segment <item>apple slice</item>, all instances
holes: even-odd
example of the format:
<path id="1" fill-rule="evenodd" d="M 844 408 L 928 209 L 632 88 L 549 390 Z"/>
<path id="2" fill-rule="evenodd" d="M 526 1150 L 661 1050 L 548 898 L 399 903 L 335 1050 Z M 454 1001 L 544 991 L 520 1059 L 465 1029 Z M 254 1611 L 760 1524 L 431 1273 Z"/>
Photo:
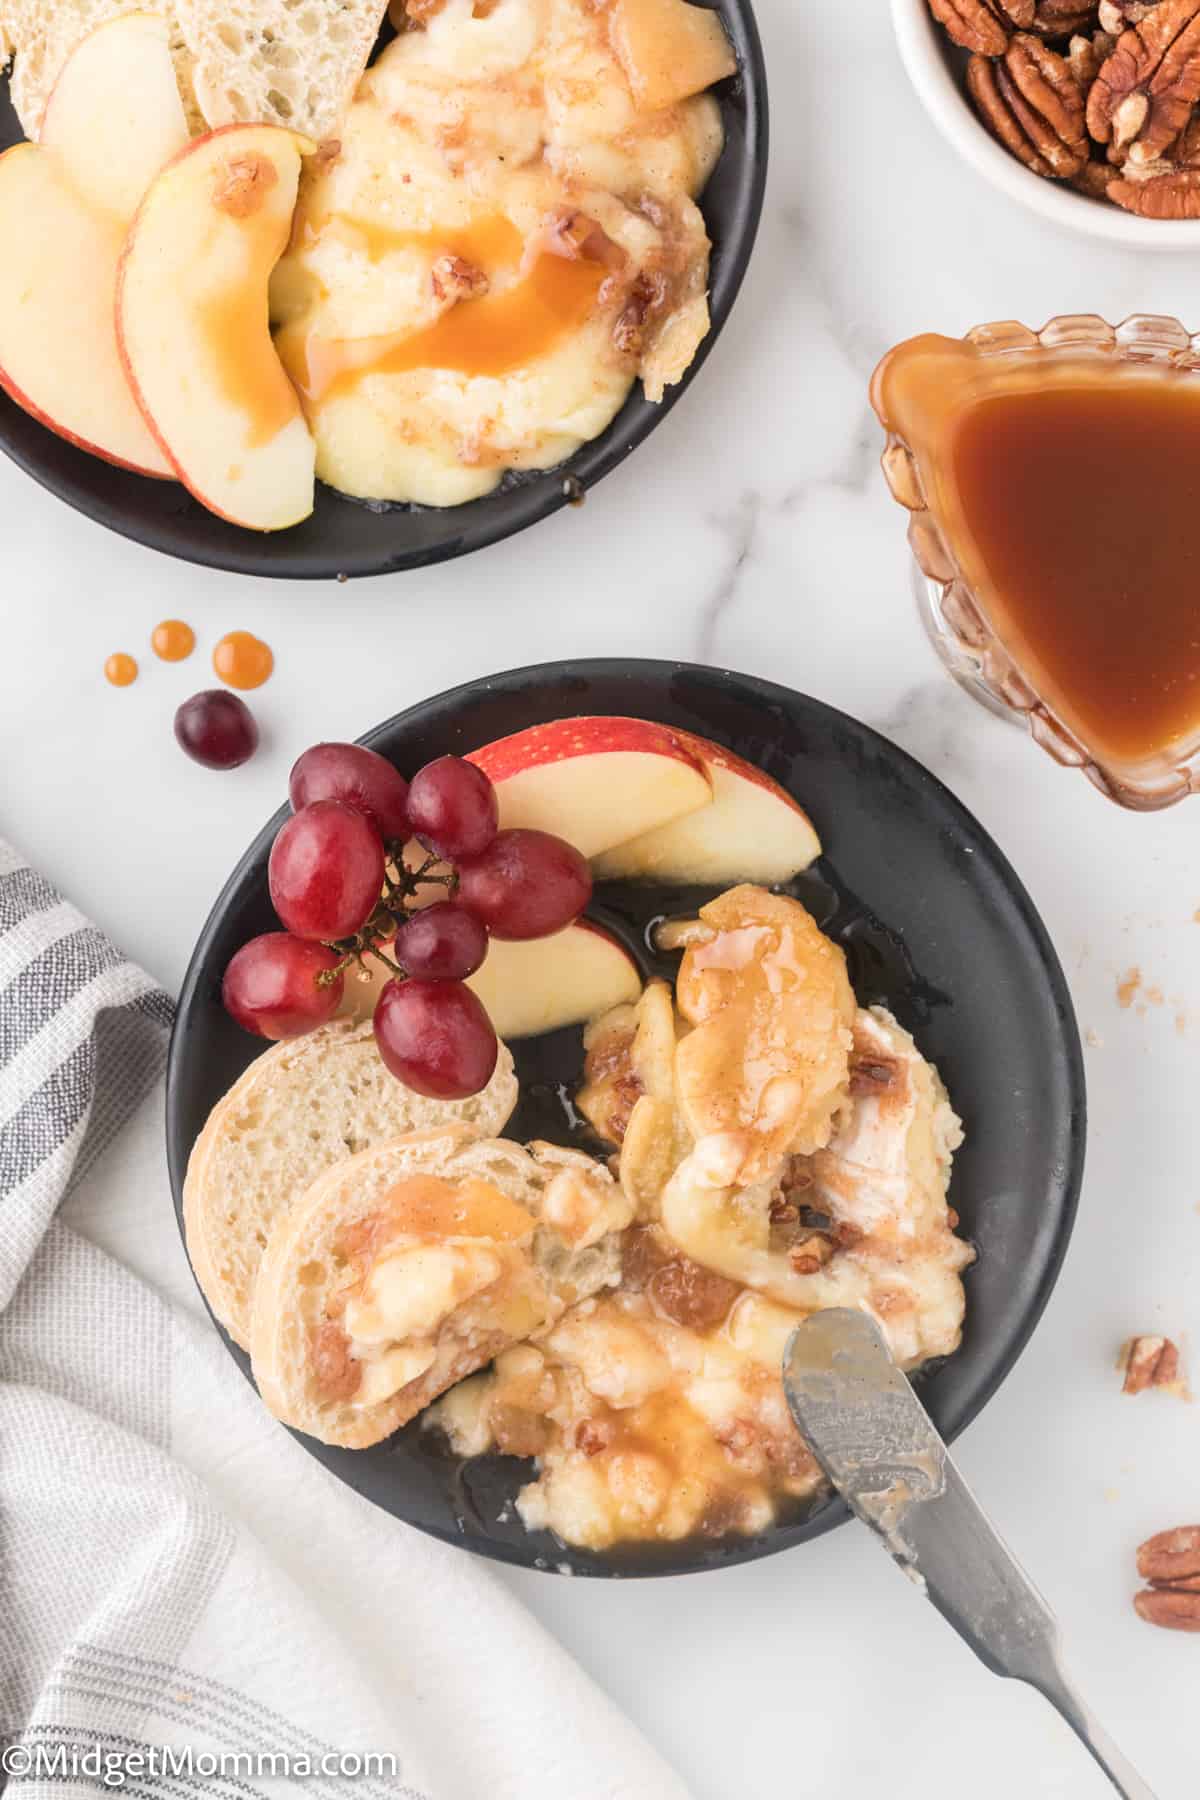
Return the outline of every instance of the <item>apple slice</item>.
<path id="1" fill-rule="evenodd" d="M 0 155 L 0 226 L 6 245 L 0 260 L 0 385 L 23 409 L 62 438 L 103 459 L 138 472 L 169 478 L 172 472 L 144 422 L 123 373 L 112 324 L 116 272 L 123 236 L 121 224 L 88 209 L 68 180 L 58 158 L 36 146 L 23 143 Z"/>
<path id="2" fill-rule="evenodd" d="M 546 831 L 566 839 L 589 858 L 631 838 L 709 806 L 713 794 L 702 763 L 684 743 L 682 734 L 654 722 L 625 717 L 581 716 L 535 726 L 489 744 L 468 755 L 496 785 L 501 828 L 525 827 Z"/>
<path id="3" fill-rule="evenodd" d="M 628 840 L 593 860 L 593 873 L 597 879 L 637 879 L 705 886 L 745 881 L 768 885 L 789 879 L 821 855 L 821 843 L 806 813 L 780 785 L 758 768 L 710 741 L 682 732 L 678 735 L 702 762 L 712 786 L 713 801 L 710 807 Z"/>
<path id="4" fill-rule="evenodd" d="M 289 239 L 303 154 L 314 149 L 307 140 L 281 126 L 232 126 L 220 129 L 192 142 L 154 181 L 130 229 L 118 276 L 117 333 L 130 384 L 152 431 L 177 476 L 206 507 L 234 523 L 262 531 L 285 529 L 310 515 L 314 498 L 314 445 L 296 393 L 286 375 L 270 336 L 268 302 L 269 277 Z"/>
<path id="5" fill-rule="evenodd" d="M 647 110 L 665 109 L 737 72 L 737 62 L 717 12 L 684 0 L 614 0 L 608 11 L 610 41 L 640 108 Z"/>
<path id="6" fill-rule="evenodd" d="M 188 144 L 190 134 L 171 55 L 167 20 L 155 13 L 131 13 L 112 18 L 85 37 L 65 63 L 47 102 L 38 142 L 58 155 L 81 198 L 97 212 L 112 214 L 127 228 L 156 174 Z"/>
<path id="7" fill-rule="evenodd" d="M 483 1002 L 501 1039 L 509 1040 L 588 1021 L 620 1003 L 637 1001 L 643 984 L 634 961 L 616 939 L 599 926 L 582 919 L 549 938 L 525 941 L 491 940 L 484 965 L 467 982 Z M 369 979 L 365 981 L 352 973 L 347 976 L 340 1014 L 366 1019 L 372 1015 L 380 991 L 391 975 L 387 967 L 368 956 Z"/>
<path id="8" fill-rule="evenodd" d="M 526 1037 L 585 1022 L 622 1003 L 637 1001 L 642 991 L 641 977 L 633 960 L 620 943 L 603 928 L 582 919 L 547 939 L 515 942 L 492 939 L 484 965 L 467 982 L 483 1002 L 499 1036 L 506 1041 Z"/>
<path id="9" fill-rule="evenodd" d="M 6 247 L 0 262 L 0 385 L 29 413 L 59 435 L 107 461 L 168 479 L 173 473 L 140 413 L 121 364 L 113 321 L 117 268 L 126 229 L 146 189 L 164 162 L 188 143 L 188 128 L 175 80 L 166 23 L 156 15 L 134 14 L 112 20 L 84 38 L 68 58 L 48 101 L 40 146 L 20 145 L 0 157 L 0 224 Z"/>

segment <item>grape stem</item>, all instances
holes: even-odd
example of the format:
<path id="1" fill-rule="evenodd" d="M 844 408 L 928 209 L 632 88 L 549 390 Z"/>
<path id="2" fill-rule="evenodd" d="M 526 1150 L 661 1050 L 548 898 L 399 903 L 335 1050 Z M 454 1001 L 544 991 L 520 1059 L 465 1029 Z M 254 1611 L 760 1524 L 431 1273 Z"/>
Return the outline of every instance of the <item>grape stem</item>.
<path id="1" fill-rule="evenodd" d="M 442 859 L 431 852 L 417 870 L 410 870 L 403 861 L 403 845 L 389 844 L 383 892 L 376 908 L 353 939 L 326 941 L 327 947 L 339 955 L 340 960 L 335 968 L 320 971 L 315 978 L 318 986 L 331 986 L 351 964 L 356 964 L 365 975 L 369 975 L 363 956 L 372 956 L 384 964 L 400 980 L 408 980 L 408 971 L 379 947 L 381 940 L 394 935 L 399 926 L 412 916 L 408 902 L 415 898 L 419 886 L 436 884 L 445 887 L 448 899 L 457 890 L 459 879 L 457 870 L 442 863 Z"/>

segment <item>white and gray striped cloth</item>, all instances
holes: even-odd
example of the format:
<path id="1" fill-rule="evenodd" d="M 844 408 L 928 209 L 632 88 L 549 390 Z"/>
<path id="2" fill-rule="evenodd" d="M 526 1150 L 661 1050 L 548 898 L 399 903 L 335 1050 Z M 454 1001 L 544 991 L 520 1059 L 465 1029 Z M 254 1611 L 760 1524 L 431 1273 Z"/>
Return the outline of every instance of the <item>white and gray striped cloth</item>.
<path id="1" fill-rule="evenodd" d="M 339 1485 L 264 1415 L 202 1315 L 175 1231 L 162 1143 L 160 1082 L 171 1015 L 169 999 L 0 839 L 0 1735 L 13 1800 L 66 1800 L 68 1790 L 106 1780 L 145 1800 L 183 1800 L 202 1791 L 230 1800 L 304 1790 L 315 1800 L 426 1800 L 687 1800 L 679 1780 L 482 1563 L 400 1526 Z"/>

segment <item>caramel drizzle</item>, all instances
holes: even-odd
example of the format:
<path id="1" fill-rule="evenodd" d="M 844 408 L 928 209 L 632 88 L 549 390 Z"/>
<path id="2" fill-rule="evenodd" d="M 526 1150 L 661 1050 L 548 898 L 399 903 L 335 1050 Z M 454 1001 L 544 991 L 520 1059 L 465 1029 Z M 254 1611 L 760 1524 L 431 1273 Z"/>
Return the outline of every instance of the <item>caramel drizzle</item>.
<path id="1" fill-rule="evenodd" d="M 463 298 L 429 326 L 416 332 L 385 334 L 357 339 L 329 339 L 300 327 L 285 328 L 276 342 L 285 367 L 308 409 L 354 387 L 369 375 L 396 374 L 423 368 L 443 369 L 474 377 L 499 377 L 525 367 L 547 354 L 591 316 L 608 272 L 602 264 L 541 252 L 524 274 L 501 292 Z M 523 251 L 522 237 L 508 219 L 498 217 L 483 220 L 459 232 L 386 232 L 389 248 L 421 248 L 432 257 L 448 253 L 491 272 L 518 267 Z"/>

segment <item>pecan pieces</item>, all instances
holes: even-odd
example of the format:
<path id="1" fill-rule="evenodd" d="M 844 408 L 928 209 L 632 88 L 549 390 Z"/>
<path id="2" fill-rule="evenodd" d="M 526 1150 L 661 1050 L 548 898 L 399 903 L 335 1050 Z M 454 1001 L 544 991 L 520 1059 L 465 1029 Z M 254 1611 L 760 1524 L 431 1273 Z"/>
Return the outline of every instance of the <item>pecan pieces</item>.
<path id="1" fill-rule="evenodd" d="M 455 304 L 461 300 L 480 297 L 488 292 L 490 283 L 485 271 L 458 255 L 447 253 L 436 258 L 431 271 L 431 284 L 435 299 Z"/>
<path id="2" fill-rule="evenodd" d="M 1180 1356 L 1177 1346 L 1170 1340 L 1160 1336 L 1137 1336 L 1123 1346 L 1120 1365 L 1124 1370 L 1123 1394 L 1135 1396 L 1152 1388 L 1182 1395 L 1186 1389 L 1180 1373 Z"/>
<path id="3" fill-rule="evenodd" d="M 1200 1631 L 1200 1526 L 1187 1526 L 1159 1533 L 1142 1544 L 1137 1553 L 1138 1573 L 1150 1585 L 1135 1596 L 1135 1609 L 1144 1621 L 1169 1629 L 1194 1632 Z"/>
<path id="4" fill-rule="evenodd" d="M 1036 174 L 1064 179 L 1078 175 L 1090 159 L 1086 133 L 1084 95 L 1068 61 L 1032 35 L 1025 33 L 1015 35 L 1000 59 L 972 58 L 967 71 L 968 87 L 983 121 L 1003 145 Z"/>

